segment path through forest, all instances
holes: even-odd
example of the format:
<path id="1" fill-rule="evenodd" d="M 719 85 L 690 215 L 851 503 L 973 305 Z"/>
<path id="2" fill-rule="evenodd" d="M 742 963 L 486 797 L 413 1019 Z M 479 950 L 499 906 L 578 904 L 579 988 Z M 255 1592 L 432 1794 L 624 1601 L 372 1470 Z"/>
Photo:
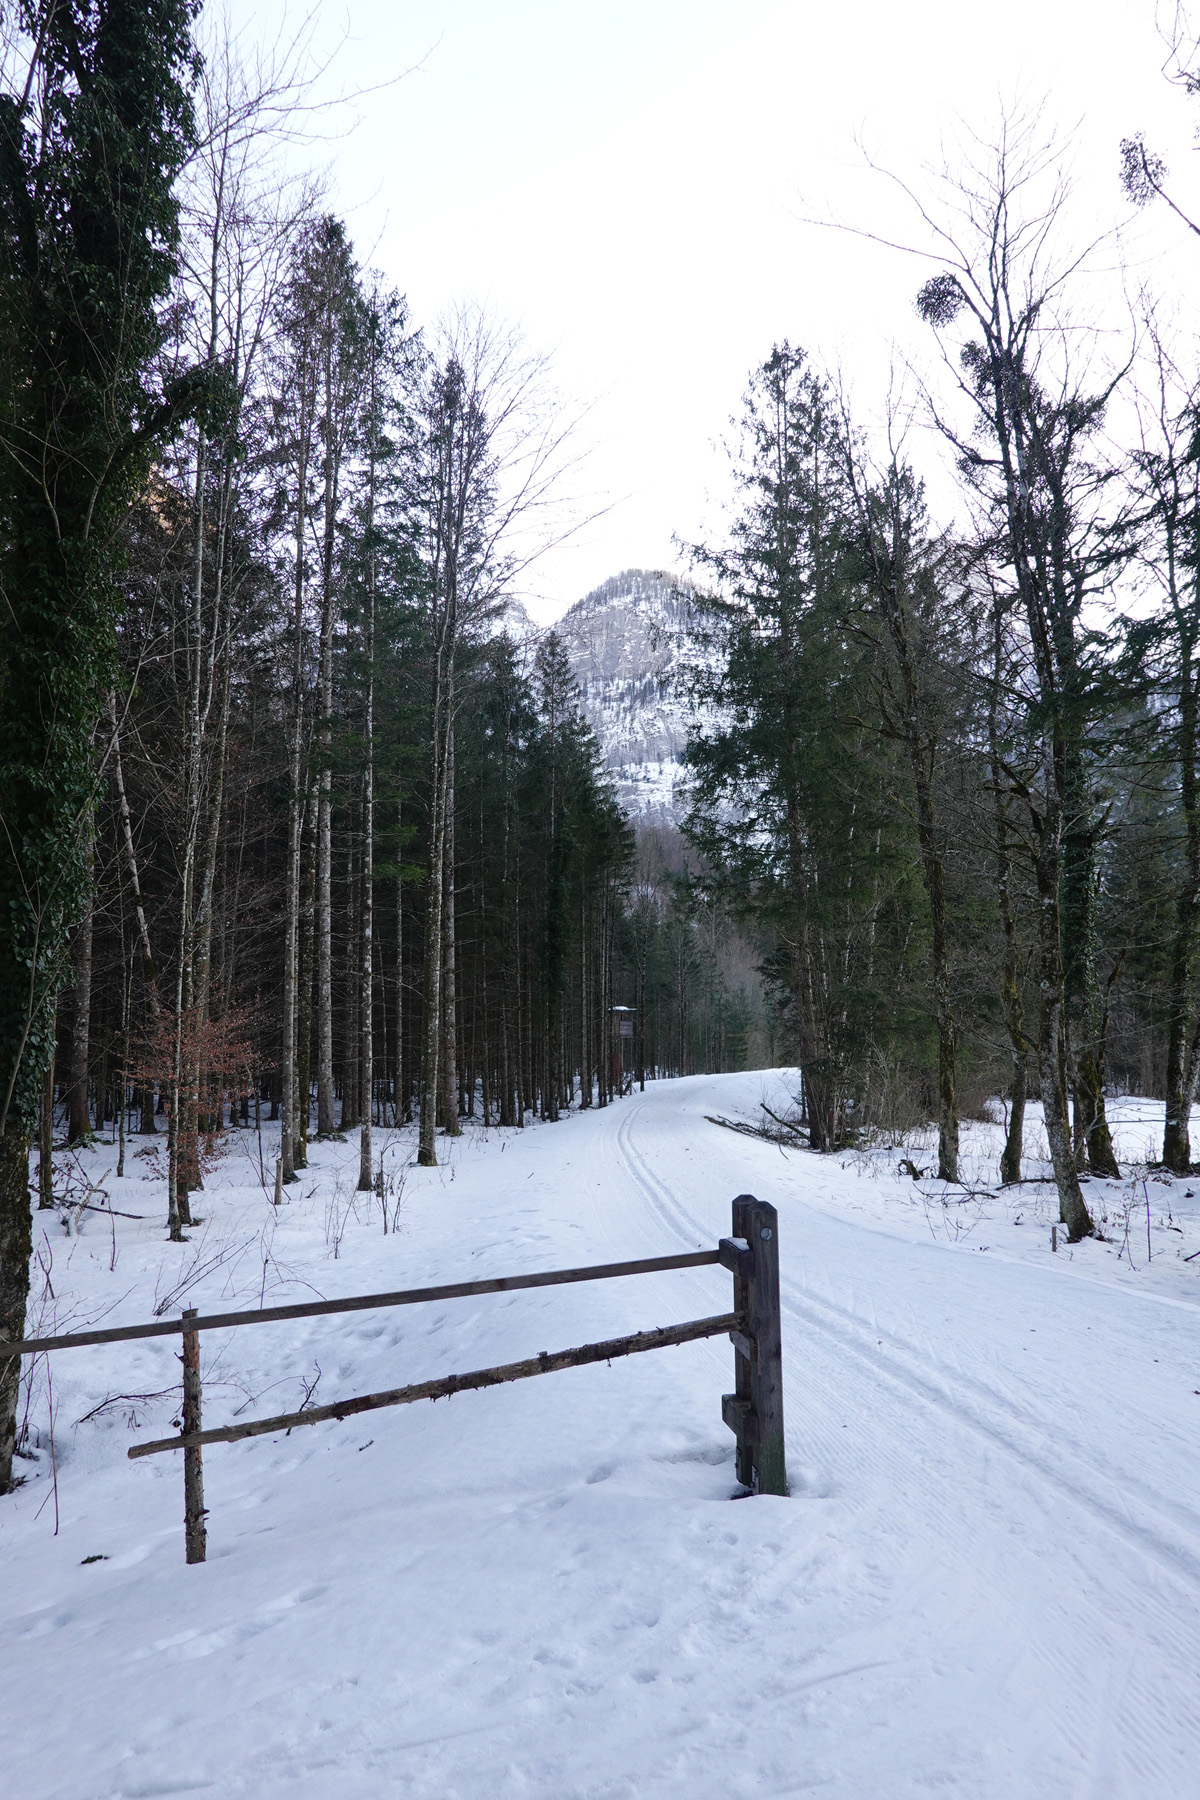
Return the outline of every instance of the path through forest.
<path id="1" fill-rule="evenodd" d="M 209 1563 L 184 1566 L 179 1458 L 126 1461 L 129 1442 L 170 1432 L 179 1366 L 168 1340 L 60 1355 L 53 1362 L 59 1533 L 46 1450 L 0 1515 L 0 1685 L 6 1777 L 26 1800 L 103 1800 L 188 1792 L 351 1800 L 395 1793 L 431 1800 L 720 1800 L 817 1792 L 860 1800 L 949 1792 L 968 1800 L 1168 1800 L 1200 1793 L 1194 1671 L 1200 1663 L 1200 1333 L 1200 1204 L 1184 1182 L 1091 1187 L 1110 1239 L 1051 1254 L 1048 1198 L 1036 1188 L 967 1199 L 898 1173 L 898 1152 L 823 1159 L 738 1136 L 705 1116 L 747 1117 L 784 1088 L 776 1073 L 663 1082 L 608 1109 L 521 1132 L 466 1135 L 441 1171 L 405 1169 L 398 1231 L 384 1237 L 377 1202 L 354 1196 L 357 1143 L 325 1144 L 278 1218 L 264 1200 L 252 1141 L 234 1145 L 211 1172 L 191 1245 L 162 1243 L 162 1178 L 148 1158 L 117 1184 L 108 1145 L 88 1153 L 88 1170 L 137 1222 L 84 1215 L 82 1235 L 66 1237 L 55 1218 L 43 1241 L 59 1328 L 146 1318 L 195 1260 L 188 1304 L 266 1303 L 697 1248 L 729 1230 L 729 1199 L 748 1189 L 780 1208 L 790 1499 L 733 1499 L 732 1440 L 719 1421 L 733 1353 L 721 1340 L 206 1452 Z M 207 1423 L 296 1407 L 319 1371 L 315 1402 L 725 1309 L 729 1277 L 708 1269 L 212 1335 L 203 1342 Z M 1155 1109 L 1134 1101 L 1116 1109 L 1123 1156 L 1145 1154 Z M 980 1124 L 965 1135 L 981 1176 L 996 1134 Z M 412 1151 L 406 1135 L 384 1153 L 397 1171 Z"/>

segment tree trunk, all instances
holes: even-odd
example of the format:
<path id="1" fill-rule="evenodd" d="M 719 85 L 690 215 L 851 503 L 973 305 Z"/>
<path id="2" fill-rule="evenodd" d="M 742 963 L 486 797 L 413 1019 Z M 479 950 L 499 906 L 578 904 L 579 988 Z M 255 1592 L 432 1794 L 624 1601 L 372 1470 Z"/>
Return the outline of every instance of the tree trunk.
<path id="1" fill-rule="evenodd" d="M 11 1116 L 0 1142 L 0 1343 L 21 1341 L 25 1334 L 26 1306 L 29 1288 L 29 1264 L 32 1247 L 32 1220 L 29 1189 L 29 1136 Z M 0 1358 L 0 1496 L 12 1491 L 21 1362 L 19 1357 Z"/>
<path id="2" fill-rule="evenodd" d="M 1041 830 L 1035 866 L 1039 912 L 1039 1076 L 1046 1131 L 1060 1204 L 1060 1216 L 1072 1243 L 1092 1234 L 1095 1229 L 1080 1188 L 1067 1114 L 1064 1044 L 1064 997 L 1059 900 L 1061 813 L 1051 733 L 1047 733 L 1043 763 L 1045 782 Z"/>
<path id="3" fill-rule="evenodd" d="M 122 896 L 121 938 L 122 950 L 121 1036 L 120 1079 L 118 1089 L 118 1156 L 116 1172 L 119 1179 L 125 1174 L 125 1143 L 127 1124 L 128 1089 L 130 1058 L 130 1030 L 132 971 L 126 971 L 123 900 Z"/>
<path id="4" fill-rule="evenodd" d="M 296 1097 L 297 992 L 299 972 L 300 882 L 304 803 L 302 773 L 303 700 L 302 695 L 302 581 L 298 571 L 293 652 L 293 700 L 289 754 L 288 838 L 285 874 L 282 1012 L 279 1072 L 279 1111 L 281 1131 L 282 1180 L 286 1183 L 295 1182 L 298 1129 Z M 302 555 L 302 545 L 297 542 L 297 557 Z"/>
<path id="5" fill-rule="evenodd" d="M 316 971 L 317 1126 L 318 1136 L 331 1136 L 337 1129 L 334 1089 L 332 990 L 331 826 L 332 817 L 331 770 L 327 764 L 320 771 L 318 791 L 316 887 L 315 908 Z"/>
<path id="6" fill-rule="evenodd" d="M 190 975 L 190 958 L 186 941 L 180 952 L 176 975 L 172 1064 L 167 1085 L 168 1149 L 168 1229 L 171 1242 L 183 1241 L 183 1228 L 190 1220 L 186 1183 L 181 1174 L 181 1104 L 183 1082 L 185 997 Z M 180 916 L 185 918 L 190 911 L 188 889 L 189 881 L 185 870 L 184 894 Z"/>
<path id="7" fill-rule="evenodd" d="M 1061 508 L 1049 521 L 1030 504 L 1031 493 L 1042 480 L 1060 491 L 1069 470 L 1049 457 L 1036 408 L 1037 383 L 1030 383 L 1019 352 L 1007 338 L 995 335 L 998 320 L 1012 318 L 1006 311 L 1008 262 L 995 259 L 993 245 L 992 288 L 999 302 L 993 321 L 983 321 L 988 335 L 991 418 L 1003 475 L 1007 550 L 1028 629 L 1041 715 L 1041 795 L 1030 806 L 1031 826 L 1036 838 L 1035 875 L 1038 908 L 1039 1076 L 1045 1123 L 1063 1223 L 1072 1243 L 1095 1231 L 1081 1191 L 1067 1116 L 1065 1054 L 1065 986 L 1062 953 L 1063 812 L 1070 779 L 1070 722 L 1064 710 L 1068 697 L 1079 698 L 1075 620 L 1063 595 L 1075 591 L 1071 546 L 1061 534 Z"/>
<path id="8" fill-rule="evenodd" d="M 105 1042 L 100 1054 L 97 1072 L 95 1115 L 97 1136 L 102 1136 L 108 1117 L 109 1095 L 109 1045 Z"/>
<path id="9" fill-rule="evenodd" d="M 1077 1170 L 1116 1179 L 1120 1174 L 1107 1124 L 1100 1062 L 1101 1008 L 1096 969 L 1097 944 L 1096 895 L 1097 829 L 1092 818 L 1095 808 L 1078 752 L 1072 749 L 1067 758 L 1066 802 L 1068 814 L 1076 823 L 1064 836 L 1062 856 L 1061 903 L 1064 950 L 1064 1022 L 1072 1049 L 1073 1136 Z"/>
<path id="10" fill-rule="evenodd" d="M 451 694 L 447 710 L 449 715 L 446 730 L 446 764 L 444 816 L 445 863 L 442 894 L 443 916 L 442 1042 L 441 1057 L 443 1130 L 449 1138 L 461 1135 L 458 1094 L 457 993 L 455 915 L 456 894 L 455 875 L 455 807 L 454 732 Z"/>
<path id="11" fill-rule="evenodd" d="M 1001 1182 L 1006 1185 L 1020 1182 L 1029 1048 L 1024 1029 L 1024 1016 L 1020 990 L 1017 933 L 1011 893 L 1012 869 L 1005 779 L 1000 746 L 999 701 L 1003 676 L 1003 617 L 998 604 L 993 610 L 993 673 L 988 712 L 989 755 L 993 805 L 996 892 L 1004 949 L 1001 979 L 1003 1013 L 1008 1034 L 1012 1069 L 1008 1128 L 1000 1165 Z"/>
<path id="12" fill-rule="evenodd" d="M 39 1210 L 50 1210 L 54 1204 L 53 1179 L 53 1139 L 55 1092 L 55 1058 L 52 1054 L 43 1077 L 39 1124 L 39 1147 L 38 1180 Z"/>
<path id="13" fill-rule="evenodd" d="M 1095 1175 L 1118 1180 L 1120 1171 L 1107 1122 L 1102 1071 L 1096 1047 L 1089 1040 L 1077 1052 L 1073 1089 L 1078 1136 L 1083 1140 L 1085 1165 Z"/>
<path id="14" fill-rule="evenodd" d="M 1179 731 L 1180 800 L 1186 835 L 1186 864 L 1177 900 L 1169 986 L 1166 1073 L 1166 1111 L 1163 1153 L 1164 1166 L 1178 1174 L 1188 1174 L 1191 1165 L 1189 1123 L 1195 1083 L 1189 1080 L 1189 1044 L 1192 1036 L 1193 986 L 1197 924 L 1200 913 L 1200 793 L 1197 781 L 1198 696 L 1190 642 L 1185 640 L 1179 699 L 1180 722 Z"/>
<path id="15" fill-rule="evenodd" d="M 360 1153 L 359 1191 L 370 1191 L 373 1184 L 372 1134 L 374 1086 L 374 1028 L 373 1009 L 374 987 L 373 899 L 374 763 L 374 717 L 376 566 L 374 538 L 375 510 L 375 460 L 377 412 L 375 343 L 372 337 L 370 368 L 369 416 L 370 442 L 366 528 L 367 540 L 367 589 L 364 628 L 365 694 L 364 699 L 364 763 L 362 797 L 362 900 L 360 922 L 360 1002 L 362 1113 Z"/>
<path id="16" fill-rule="evenodd" d="M 205 1037 L 210 1011 L 214 898 L 224 810 L 224 785 L 230 709 L 230 645 L 231 623 L 226 610 L 225 564 L 228 515 L 232 500 L 229 458 L 221 487 L 214 569 L 213 627 L 207 663 L 203 718 L 211 722 L 215 703 L 216 721 L 205 728 L 215 737 L 208 774 L 207 819 L 200 852 L 195 894 L 193 997 L 193 1045 L 187 1073 L 186 1145 L 185 1166 L 189 1186 L 201 1186 L 198 1139 L 205 1067 Z"/>
<path id="17" fill-rule="evenodd" d="M 406 1011 L 404 1001 L 404 920 L 402 864 L 403 852 L 403 800 L 397 800 L 397 864 L 395 911 L 396 947 L 396 992 L 394 1026 L 395 1047 L 394 1052 L 395 1080 L 394 1121 L 397 1126 L 410 1120 L 410 1106 L 405 1038 Z"/>
<path id="18" fill-rule="evenodd" d="M 445 860 L 445 764 L 442 711 L 441 657 L 439 653 L 433 682 L 430 760 L 430 816 L 428 878 L 426 888 L 422 1037 L 419 1079 L 419 1130 L 418 1165 L 436 1167 L 436 1133 L 439 1087 L 439 1059 L 442 1035 L 443 895 Z"/>
<path id="19" fill-rule="evenodd" d="M 295 491 L 293 519 L 293 601 L 290 729 L 289 736 L 288 838 L 285 877 L 285 914 L 281 1040 L 278 1082 L 282 1176 L 284 1183 L 295 1182 L 298 1140 L 303 1141 L 297 1110 L 297 1027 L 300 948 L 301 864 L 305 801 L 309 787 L 304 766 L 304 623 L 306 576 L 305 543 L 308 514 L 308 488 L 316 412 L 316 381 L 309 328 L 306 324 L 296 358 Z M 307 1122 L 307 1093 L 302 1104 Z"/>
<path id="20" fill-rule="evenodd" d="M 71 1042 L 70 1085 L 68 1095 L 68 1143 L 75 1144 L 86 1141 L 91 1136 L 91 1122 L 88 1105 L 90 1029 L 93 951 L 94 891 L 89 879 L 88 895 L 84 913 L 77 928 L 73 949 L 74 985 Z M 94 831 L 89 833 L 89 842 L 86 858 L 90 878 L 94 857 Z M 103 1129 L 103 1111 L 99 1110 L 97 1120 L 98 1131 Z"/>
<path id="21" fill-rule="evenodd" d="M 368 674 L 366 740 L 366 766 L 364 772 L 362 810 L 362 900 L 360 940 L 361 1121 L 359 1190 L 368 1192 L 373 1185 L 372 1140 L 374 1085 L 373 994 L 374 977 L 373 958 L 373 726 L 372 681 Z"/>
<path id="22" fill-rule="evenodd" d="M 123 847 L 134 903 L 138 934 L 138 947 L 143 963 L 146 999 L 150 1028 L 156 1037 L 160 1034 L 165 1015 L 158 995 L 157 976 L 147 925 L 123 772 L 117 717 L 115 692 L 109 691 L 108 710 L 111 727 L 111 751 L 114 782 L 116 786 Z M 156 1135 L 154 1076 L 152 1072 L 147 1074 L 139 1088 L 140 1106 L 139 1134 Z"/>
<path id="23" fill-rule="evenodd" d="M 345 899 L 341 911 L 346 920 L 342 1063 L 340 1133 L 356 1128 L 361 1122 L 360 1068 L 361 1053 L 360 1020 L 361 889 L 355 808 L 347 807 L 344 860 Z"/>
<path id="24" fill-rule="evenodd" d="M 198 1031 L 195 1013 L 195 975 L 197 864 L 203 797 L 203 720 L 202 705 L 204 652 L 203 609 L 205 491 L 207 439 L 202 425 L 197 440 L 193 512 L 193 558 L 185 641 L 184 746 L 183 790 L 184 838 L 178 917 L 178 957 L 175 983 L 172 1058 L 168 1087 L 168 1222 L 171 1239 L 178 1242 L 190 1217 L 187 1193 L 200 1179 L 191 1130 L 195 1108 L 192 1078 L 198 1055 Z"/>
<path id="25" fill-rule="evenodd" d="M 332 962 L 332 731 L 333 691 L 334 557 L 337 504 L 337 471 L 332 384 L 332 333 L 328 334 L 325 349 L 325 455 L 319 691 L 319 775 L 316 904 L 316 1011 L 318 1136 L 328 1136 L 336 1131 L 334 1092 Z"/>
<path id="26" fill-rule="evenodd" d="M 304 816 L 301 852 L 302 864 L 300 882 L 296 1068 L 294 1105 L 296 1122 L 295 1163 L 297 1170 L 306 1168 L 311 1112 L 311 1078 L 315 943 L 315 909 L 318 785 L 315 780 L 309 788 Z"/>
<path id="27" fill-rule="evenodd" d="M 935 1010 L 938 1035 L 939 1136 L 938 1179 L 956 1184 L 959 1179 L 959 1126 L 956 1091 L 956 1061 L 957 1033 L 951 998 L 949 933 L 946 912 L 944 863 L 936 844 L 931 793 L 927 786 L 923 797 L 919 791 L 918 804 L 925 881 L 930 907 Z"/>

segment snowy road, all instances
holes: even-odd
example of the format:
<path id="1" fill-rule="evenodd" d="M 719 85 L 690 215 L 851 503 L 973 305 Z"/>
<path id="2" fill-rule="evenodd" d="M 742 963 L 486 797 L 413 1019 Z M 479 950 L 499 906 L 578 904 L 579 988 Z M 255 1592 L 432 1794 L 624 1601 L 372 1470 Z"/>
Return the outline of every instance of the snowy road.
<path id="1" fill-rule="evenodd" d="M 385 1238 L 369 1210 L 347 1216 L 357 1145 L 332 1145 L 269 1236 L 191 1288 L 189 1304 L 214 1305 L 262 1284 L 269 1301 L 301 1297 L 303 1281 L 332 1294 L 697 1247 L 728 1231 L 731 1196 L 749 1189 L 780 1208 L 790 1498 L 733 1501 L 732 1440 L 719 1421 L 733 1356 L 722 1340 L 205 1453 L 211 1560 L 200 1570 L 183 1566 L 179 1461 L 126 1462 L 127 1443 L 169 1428 L 171 1396 L 70 1426 L 109 1394 L 165 1391 L 178 1378 L 169 1345 L 124 1346 L 55 1360 L 60 1534 L 43 1455 L 21 1495 L 0 1508 L 0 1731 L 22 1800 L 100 1800 L 188 1792 L 346 1800 L 394 1794 L 441 1800 L 722 1800 L 818 1792 L 855 1800 L 949 1793 L 967 1800 L 1180 1800 L 1200 1795 L 1200 1730 L 1193 1701 L 1200 1652 L 1200 1509 L 1196 1492 L 1200 1325 L 1200 1220 L 1191 1194 L 1154 1190 L 1155 1261 L 1149 1269 L 1098 1243 L 1053 1256 L 1035 1210 L 930 1214 L 882 1160 L 786 1154 L 708 1123 L 706 1113 L 749 1115 L 778 1078 L 753 1074 L 661 1084 L 606 1111 L 458 1147 L 448 1170 L 407 1172 L 400 1233 Z M 319 1363 L 318 1401 L 721 1309 L 729 1278 L 708 1269 L 225 1334 L 205 1341 L 207 1423 L 294 1406 Z M 171 1273 L 157 1229 L 88 1223 L 83 1238 L 54 1246 L 59 1316 L 142 1319 Z M 209 1182 L 207 1246 L 255 1241 L 269 1208 L 232 1155 Z M 114 1205 L 149 1212 L 158 1187 L 108 1181 Z"/>

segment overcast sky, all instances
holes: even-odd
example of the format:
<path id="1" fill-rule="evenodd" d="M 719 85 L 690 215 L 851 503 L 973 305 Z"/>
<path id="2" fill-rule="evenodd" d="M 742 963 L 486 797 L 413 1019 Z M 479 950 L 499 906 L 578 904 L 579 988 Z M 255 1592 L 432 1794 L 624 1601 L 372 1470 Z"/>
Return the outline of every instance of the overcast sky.
<path id="1" fill-rule="evenodd" d="M 587 414 L 576 441 L 590 453 L 578 486 L 609 506 L 603 517 L 539 561 L 526 580 L 531 611 L 546 620 L 619 568 L 672 566 L 674 542 L 720 533 L 728 483 L 721 441 L 751 368 L 785 335 L 843 373 L 863 413 L 881 405 L 890 365 L 930 358 L 928 335 L 912 311 L 921 265 L 806 219 L 826 216 L 909 237 L 915 230 L 886 181 L 865 171 L 862 147 L 918 188 L 968 131 L 992 132 L 1003 105 L 1044 103 L 1046 118 L 1072 140 L 1084 222 L 1110 227 L 1127 214 L 1117 183 L 1118 140 L 1141 129 L 1168 155 L 1182 195 L 1200 194 L 1200 158 L 1191 146 L 1200 106 L 1165 84 L 1153 0 L 1010 0 L 986 7 L 947 0 L 868 0 L 856 7 L 799 0 L 603 0 L 352 0 L 321 8 L 315 42 L 324 51 L 341 42 L 325 89 L 366 87 L 411 69 L 402 81 L 357 103 L 355 128 L 327 146 L 333 205 L 347 217 L 358 251 L 407 293 L 417 323 L 462 300 L 481 302 L 552 357 L 557 387 Z M 1184 306 L 1200 287 L 1200 242 L 1159 216 L 1139 221 L 1126 243 L 1127 283 L 1150 277 Z M 268 43 L 279 35 L 280 7 L 271 0 L 231 0 L 236 20 Z M 918 460 L 937 460 L 933 439 L 913 445 Z"/>

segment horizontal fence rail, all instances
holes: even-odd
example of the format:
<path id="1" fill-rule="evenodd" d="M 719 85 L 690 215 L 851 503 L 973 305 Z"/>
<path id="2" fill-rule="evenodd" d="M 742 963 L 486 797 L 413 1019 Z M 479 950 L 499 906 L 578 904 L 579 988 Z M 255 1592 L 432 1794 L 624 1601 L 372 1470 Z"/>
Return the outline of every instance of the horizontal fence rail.
<path id="1" fill-rule="evenodd" d="M 130 1459 L 221 1442 L 230 1442 L 419 1401 L 437 1399 L 531 1377 L 738 1331 L 745 1322 L 741 1314 L 732 1313 L 660 1328 L 552 1353 L 544 1352 L 522 1361 L 435 1379 L 392 1390 L 227 1427 L 205 1429 L 164 1440 L 150 1441 L 130 1447 L 126 1454 Z"/>
<path id="2" fill-rule="evenodd" d="M 127 1341 L 210 1330 L 416 1304 L 710 1265 L 721 1262 L 720 1251 L 715 1249 L 654 1258 L 505 1277 L 275 1307 L 156 1321 L 138 1326 L 115 1327 L 10 1343 L 0 1340 L 0 1361 L 19 1355 Z"/>
<path id="3" fill-rule="evenodd" d="M 181 1449 L 184 1459 L 186 1561 L 205 1561 L 207 1534 L 201 1458 L 203 1445 L 233 1442 L 424 1400 L 431 1400 L 728 1333 L 734 1348 L 735 1393 L 722 1397 L 722 1418 L 735 1434 L 737 1479 L 759 1493 L 787 1494 L 783 1427 L 777 1217 L 774 1207 L 743 1194 L 732 1203 L 732 1234 L 715 1248 L 672 1255 L 287 1305 L 204 1315 L 186 1308 L 180 1318 L 0 1343 L 0 1367 L 22 1355 L 182 1335 L 182 1430 L 177 1437 L 132 1445 L 126 1453 L 131 1460 Z M 717 1265 L 733 1274 L 733 1309 L 729 1312 L 485 1368 L 224 1427 L 203 1429 L 199 1336 L 201 1332 Z"/>

